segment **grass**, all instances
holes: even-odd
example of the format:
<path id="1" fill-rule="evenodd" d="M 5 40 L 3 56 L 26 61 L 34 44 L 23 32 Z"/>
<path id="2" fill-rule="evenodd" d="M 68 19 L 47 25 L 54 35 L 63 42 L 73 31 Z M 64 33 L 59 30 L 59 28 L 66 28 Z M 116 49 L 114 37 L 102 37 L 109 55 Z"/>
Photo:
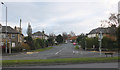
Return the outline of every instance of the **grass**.
<path id="1" fill-rule="evenodd" d="M 31 60 L 3 60 L 2 62 L 3 66 L 16 65 L 30 64 L 48 64 L 61 63 L 94 63 L 103 62 L 107 62 L 118 61 L 118 57 L 106 57 L 108 58 L 104 57 L 98 57 L 100 58 L 96 57 L 92 57 L 94 58 L 70 58 L 56 59 L 45 59 Z M 119 56 L 119 58 L 120 58 L 120 57 Z"/>
<path id="2" fill-rule="evenodd" d="M 32 52 L 38 52 L 48 50 L 54 48 L 52 47 L 45 47 L 47 48 L 35 49 L 37 50 L 32 50 Z"/>

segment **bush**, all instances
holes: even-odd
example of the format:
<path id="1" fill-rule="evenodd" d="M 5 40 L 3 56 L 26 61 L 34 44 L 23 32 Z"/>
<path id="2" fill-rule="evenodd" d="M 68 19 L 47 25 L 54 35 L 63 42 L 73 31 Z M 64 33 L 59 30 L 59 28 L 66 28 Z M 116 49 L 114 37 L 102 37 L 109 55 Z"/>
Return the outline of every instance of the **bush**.
<path id="1" fill-rule="evenodd" d="M 89 49 L 87 48 L 92 49 L 93 49 L 93 44 L 95 47 L 94 46 L 95 49 L 93 50 L 98 50 L 99 48 L 99 44 L 98 37 L 91 38 L 85 37 L 83 38 L 79 41 L 78 39 L 79 46 L 80 44 L 82 48 L 85 49 L 85 40 L 86 42 L 86 48 Z M 102 48 L 105 49 L 114 49 L 118 48 L 118 46 L 117 41 L 114 41 L 109 38 L 105 37 L 103 37 L 102 42 Z"/>
<path id="2" fill-rule="evenodd" d="M 35 49 L 38 49 L 48 47 L 48 41 L 44 39 L 42 39 L 38 38 L 34 40 L 34 45 Z"/>
<path id="3" fill-rule="evenodd" d="M 17 46 L 12 48 L 12 52 L 22 52 L 24 48 L 25 50 L 26 51 L 30 50 L 30 46 L 28 44 L 24 43 L 21 44 L 20 42 Z"/>
<path id="4" fill-rule="evenodd" d="M 120 50 L 120 24 L 117 29 L 117 39 L 119 48 Z"/>
<path id="5" fill-rule="evenodd" d="M 29 51 L 30 50 L 30 46 L 28 44 L 24 43 L 22 43 L 22 50 L 25 51 Z"/>
<path id="6" fill-rule="evenodd" d="M 34 42 L 31 36 L 28 36 L 23 39 L 25 39 L 27 44 L 29 45 L 31 50 L 34 50 L 35 48 L 34 43 L 32 42 Z"/>
<path id="7" fill-rule="evenodd" d="M 21 52 L 22 51 L 22 47 L 17 46 L 12 48 L 12 52 Z"/>
<path id="8" fill-rule="evenodd" d="M 117 41 L 114 41 L 109 38 L 105 37 L 103 37 L 102 42 L 102 48 L 105 49 L 109 49 L 118 48 Z M 93 44 L 97 50 L 99 47 L 99 42 L 97 37 L 95 38 L 87 38 L 85 39 L 86 43 L 86 47 L 89 48 L 93 49 L 91 48 L 93 48 Z M 85 42 L 83 40 L 81 43 L 82 48 L 85 48 L 82 46 L 85 46 Z"/>
<path id="9" fill-rule="evenodd" d="M 48 47 L 48 40 L 45 40 L 45 47 Z"/>
<path id="10" fill-rule="evenodd" d="M 102 44 L 102 48 L 113 49 L 113 48 L 117 48 L 118 47 L 117 42 L 118 41 L 114 41 L 109 38 L 105 37 L 103 37 Z"/>
<path id="11" fill-rule="evenodd" d="M 81 39 L 78 43 L 80 46 L 81 44 L 81 46 L 84 50 L 86 45 L 87 48 L 93 48 L 93 44 L 95 47 L 95 48 L 99 48 L 99 44 L 97 36 L 96 38 L 91 38 L 85 37 Z"/>
<path id="12" fill-rule="evenodd" d="M 48 41 L 48 45 L 51 46 L 55 45 L 54 44 L 54 39 L 52 38 L 50 38 L 46 41 Z"/>
<path id="13" fill-rule="evenodd" d="M 56 38 L 56 40 L 58 44 L 63 43 L 63 37 L 59 34 Z"/>
<path id="14" fill-rule="evenodd" d="M 78 45 L 74 47 L 76 48 L 74 49 L 80 49 Z"/>
<path id="15" fill-rule="evenodd" d="M 34 45 L 35 49 L 37 49 L 41 48 L 39 41 L 40 43 L 40 39 L 35 39 L 34 41 Z"/>

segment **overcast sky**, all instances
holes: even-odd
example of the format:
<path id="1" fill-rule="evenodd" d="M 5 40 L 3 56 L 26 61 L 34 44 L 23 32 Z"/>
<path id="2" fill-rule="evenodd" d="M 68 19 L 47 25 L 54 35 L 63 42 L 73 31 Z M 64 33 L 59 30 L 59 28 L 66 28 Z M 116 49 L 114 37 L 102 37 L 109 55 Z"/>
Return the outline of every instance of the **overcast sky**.
<path id="1" fill-rule="evenodd" d="M 88 32 L 95 28 L 100 27 L 101 22 L 100 21 L 105 19 L 106 21 L 110 15 L 110 13 L 117 13 L 118 8 L 118 4 L 117 6 L 119 0 L 85 0 L 86 1 L 79 0 L 79 2 L 76 1 L 72 2 L 67 1 L 65 2 L 46 2 L 36 1 L 34 2 L 31 0 L 30 1 L 26 0 L 29 2 L 23 2 L 25 1 L 19 2 L 5 2 L 8 8 L 8 25 L 12 27 L 17 26 L 19 26 L 19 21 L 21 17 L 22 21 L 22 30 L 24 35 L 26 35 L 26 31 L 28 26 L 28 23 L 30 23 L 32 27 L 33 33 L 37 31 L 41 31 L 44 29 L 46 34 L 52 33 L 59 34 L 63 32 L 67 32 L 68 33 L 71 31 L 75 32 L 77 36 L 78 35 L 82 33 L 90 33 Z M 3 25 L 5 25 L 5 7 L 2 5 L 0 5 L 0 9 L 2 9 L 2 16 L 0 16 L 0 23 Z"/>

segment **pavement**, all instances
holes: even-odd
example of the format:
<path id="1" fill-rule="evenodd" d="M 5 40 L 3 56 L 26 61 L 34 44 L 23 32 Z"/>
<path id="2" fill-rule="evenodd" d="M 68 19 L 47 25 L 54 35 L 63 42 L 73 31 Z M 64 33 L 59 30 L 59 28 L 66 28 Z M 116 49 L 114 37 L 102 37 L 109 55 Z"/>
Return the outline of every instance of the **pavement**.
<path id="1" fill-rule="evenodd" d="M 49 50 L 38 52 L 29 52 L 17 53 L 10 55 L 6 55 L 2 56 L 2 60 L 23 60 L 38 59 L 49 59 L 64 58 L 74 58 L 89 57 L 106 57 L 102 52 L 102 55 L 100 56 L 101 55 L 97 52 L 93 52 L 87 51 L 81 50 L 83 49 L 77 50 L 75 49 L 73 44 L 72 43 L 68 43 L 66 44 L 62 44 L 58 46 L 53 46 L 55 47 Z M 116 52 L 113 56 L 118 56 Z"/>
<path id="2" fill-rule="evenodd" d="M 30 66 L 32 65 L 28 66 L 24 66 L 10 67 L 6 67 L 9 68 L 118 68 L 118 63 L 116 62 L 114 63 L 95 63 L 81 64 L 74 64 L 60 65 L 43 65 L 45 66 L 40 65 L 36 65 Z M 5 67 L 4 66 L 4 68 L 5 68 Z"/>

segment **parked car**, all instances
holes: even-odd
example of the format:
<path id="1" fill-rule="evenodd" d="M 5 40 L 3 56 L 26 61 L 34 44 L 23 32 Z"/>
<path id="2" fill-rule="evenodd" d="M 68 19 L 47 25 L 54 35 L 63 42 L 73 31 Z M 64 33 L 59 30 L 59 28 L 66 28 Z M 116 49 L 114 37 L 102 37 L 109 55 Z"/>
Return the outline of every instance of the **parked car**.
<path id="1" fill-rule="evenodd" d="M 78 44 L 74 42 L 73 45 L 77 45 Z"/>

